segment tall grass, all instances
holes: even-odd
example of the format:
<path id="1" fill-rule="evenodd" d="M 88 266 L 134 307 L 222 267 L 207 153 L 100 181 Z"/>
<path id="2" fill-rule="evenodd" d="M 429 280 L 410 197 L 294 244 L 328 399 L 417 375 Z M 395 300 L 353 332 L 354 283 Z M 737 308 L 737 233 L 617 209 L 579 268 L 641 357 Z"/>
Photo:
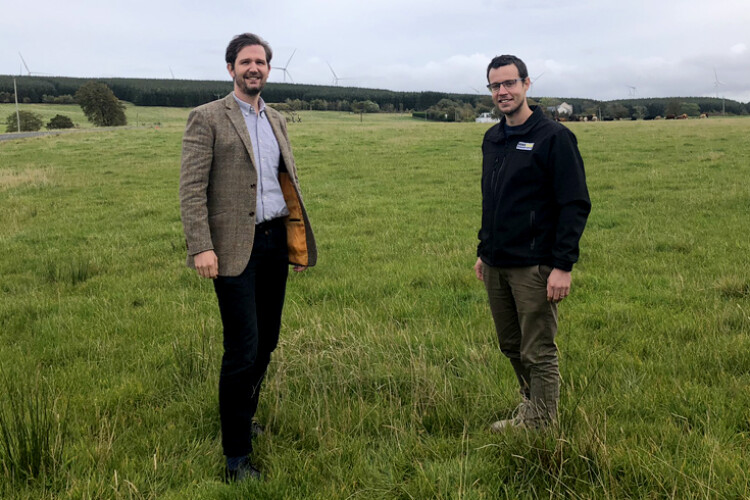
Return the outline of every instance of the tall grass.
<path id="1" fill-rule="evenodd" d="M 53 283 L 64 283 L 74 285 L 84 282 L 90 278 L 96 271 L 96 265 L 91 262 L 88 258 L 79 256 L 50 258 L 46 263 L 45 270 L 46 278 Z"/>
<path id="2" fill-rule="evenodd" d="M 0 456 L 3 476 L 12 482 L 28 482 L 54 475 L 63 465 L 63 455 L 65 446 L 66 422 L 65 409 L 59 397 L 55 395 L 45 381 L 40 378 L 39 374 L 30 378 L 19 376 L 11 377 L 4 370 L 2 374 L 4 395 L 0 400 Z"/>
<path id="3" fill-rule="evenodd" d="M 173 348 L 176 383 L 182 387 L 195 383 L 200 383 L 207 380 L 211 371 L 215 366 L 216 358 L 210 336 L 206 330 L 205 323 L 202 323 L 198 338 L 190 334 L 187 339 L 176 339 L 173 343 Z"/>

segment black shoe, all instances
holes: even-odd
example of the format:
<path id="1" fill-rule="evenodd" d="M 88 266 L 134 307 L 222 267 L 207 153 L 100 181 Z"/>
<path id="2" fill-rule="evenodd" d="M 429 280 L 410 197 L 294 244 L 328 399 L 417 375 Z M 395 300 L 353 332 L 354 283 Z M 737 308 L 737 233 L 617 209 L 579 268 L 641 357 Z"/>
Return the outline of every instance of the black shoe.
<path id="1" fill-rule="evenodd" d="M 261 472 L 249 462 L 246 462 L 236 469 L 225 469 L 225 480 L 228 482 L 239 482 L 247 480 L 261 480 Z"/>
<path id="2" fill-rule="evenodd" d="M 251 433 L 253 437 L 257 437 L 262 435 L 266 432 L 263 426 L 255 421 L 251 421 Z"/>

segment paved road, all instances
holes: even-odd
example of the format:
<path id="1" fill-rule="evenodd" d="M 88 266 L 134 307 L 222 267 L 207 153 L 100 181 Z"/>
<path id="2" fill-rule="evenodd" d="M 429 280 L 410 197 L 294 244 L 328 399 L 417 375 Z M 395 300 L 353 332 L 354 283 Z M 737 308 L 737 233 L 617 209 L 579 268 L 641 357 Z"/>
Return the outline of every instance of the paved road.
<path id="1" fill-rule="evenodd" d="M 127 126 L 125 127 L 99 127 L 76 129 L 71 129 L 48 131 L 27 132 L 13 133 L 0 134 L 0 141 L 9 140 L 30 138 L 51 135 L 55 135 L 71 133 L 92 132 L 111 130 L 118 129 L 116 130 L 143 128 L 147 128 L 148 127 Z"/>

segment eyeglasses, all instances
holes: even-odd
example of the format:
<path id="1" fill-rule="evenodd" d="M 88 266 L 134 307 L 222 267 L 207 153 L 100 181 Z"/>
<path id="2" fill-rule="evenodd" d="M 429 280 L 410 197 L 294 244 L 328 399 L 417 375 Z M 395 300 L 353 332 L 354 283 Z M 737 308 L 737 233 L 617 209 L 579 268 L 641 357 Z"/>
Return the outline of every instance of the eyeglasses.
<path id="1" fill-rule="evenodd" d="M 506 90 L 511 90 L 516 87 L 517 83 L 525 80 L 521 78 L 516 78 L 518 79 L 513 79 L 500 82 L 491 83 L 486 86 L 490 91 L 492 93 L 498 92 L 502 88 L 500 87 L 505 87 Z"/>

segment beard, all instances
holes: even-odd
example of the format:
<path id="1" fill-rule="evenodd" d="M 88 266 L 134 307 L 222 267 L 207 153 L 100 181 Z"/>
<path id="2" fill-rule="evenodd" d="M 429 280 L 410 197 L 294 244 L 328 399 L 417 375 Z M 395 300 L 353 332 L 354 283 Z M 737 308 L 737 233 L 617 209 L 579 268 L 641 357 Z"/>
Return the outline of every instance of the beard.
<path id="1" fill-rule="evenodd" d="M 522 106 L 525 100 L 522 100 L 521 102 L 515 101 L 515 97 L 511 103 L 510 102 L 511 107 L 507 111 L 503 111 L 501 107 L 497 105 L 498 110 L 506 116 L 512 116 L 517 113 L 518 113 Z"/>
<path id="2" fill-rule="evenodd" d="M 262 79 L 262 75 L 258 74 L 247 73 L 244 75 L 236 74 L 234 79 L 235 83 L 242 93 L 253 97 L 260 94 L 264 87 L 265 83 Z M 261 83 L 256 87 L 249 87 L 245 81 L 245 77 L 257 77 Z"/>

